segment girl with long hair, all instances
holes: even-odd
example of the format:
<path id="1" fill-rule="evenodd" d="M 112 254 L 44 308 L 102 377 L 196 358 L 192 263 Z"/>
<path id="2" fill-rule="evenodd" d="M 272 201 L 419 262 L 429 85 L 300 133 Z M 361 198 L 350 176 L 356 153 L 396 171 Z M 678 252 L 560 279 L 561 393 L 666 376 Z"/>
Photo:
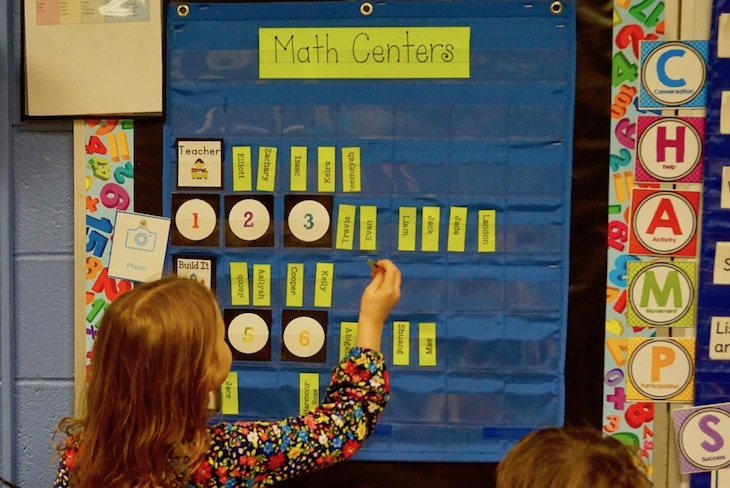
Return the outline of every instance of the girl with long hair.
<path id="1" fill-rule="evenodd" d="M 276 421 L 210 423 L 209 394 L 220 389 L 232 365 L 231 351 L 225 341 L 225 328 L 214 293 L 196 281 L 182 278 L 168 278 L 136 287 L 115 300 L 104 314 L 94 346 L 84 412 L 79 418 L 66 418 L 59 423 L 61 462 L 54 487 L 93 488 L 152 488 L 262 486 L 318 469 L 350 457 L 370 434 L 389 397 L 389 384 L 380 345 L 384 322 L 400 297 L 401 273 L 390 260 L 380 260 L 373 269 L 372 280 L 361 297 L 358 333 L 354 348 L 335 369 L 322 405 L 305 415 Z"/>

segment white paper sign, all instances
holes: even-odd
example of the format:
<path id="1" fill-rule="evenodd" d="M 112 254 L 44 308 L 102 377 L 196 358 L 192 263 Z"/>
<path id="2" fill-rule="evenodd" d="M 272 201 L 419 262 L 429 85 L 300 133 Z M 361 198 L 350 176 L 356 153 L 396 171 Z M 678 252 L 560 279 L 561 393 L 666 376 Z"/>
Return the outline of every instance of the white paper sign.
<path id="1" fill-rule="evenodd" d="M 122 115 L 147 114 L 163 114 L 163 23 L 162 7 L 167 3 L 136 0 L 101 2 L 88 2 L 80 0 L 53 2 L 42 0 L 24 0 L 24 53 L 26 90 L 25 109 L 27 116 Z"/>
<path id="2" fill-rule="evenodd" d="M 717 242 L 716 244 L 714 264 L 713 275 L 713 283 L 724 285 L 730 284 L 730 242 Z"/>
<path id="3" fill-rule="evenodd" d="M 108 273 L 110 277 L 126 279 L 137 282 L 146 282 L 161 278 L 167 246 L 170 228 L 170 219 L 151 215 L 125 212 L 117 212 L 113 241 L 109 262 Z"/>

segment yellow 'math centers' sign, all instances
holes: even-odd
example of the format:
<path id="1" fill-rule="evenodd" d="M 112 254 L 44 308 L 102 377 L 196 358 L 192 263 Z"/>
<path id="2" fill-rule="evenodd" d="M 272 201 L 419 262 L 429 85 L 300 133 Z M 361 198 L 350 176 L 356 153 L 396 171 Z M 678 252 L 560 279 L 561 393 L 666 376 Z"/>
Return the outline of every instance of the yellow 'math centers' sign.
<path id="1" fill-rule="evenodd" d="M 260 79 L 411 78 L 470 78 L 470 27 L 380 27 L 366 28 L 352 27 L 330 28 L 259 28 L 259 75 Z"/>

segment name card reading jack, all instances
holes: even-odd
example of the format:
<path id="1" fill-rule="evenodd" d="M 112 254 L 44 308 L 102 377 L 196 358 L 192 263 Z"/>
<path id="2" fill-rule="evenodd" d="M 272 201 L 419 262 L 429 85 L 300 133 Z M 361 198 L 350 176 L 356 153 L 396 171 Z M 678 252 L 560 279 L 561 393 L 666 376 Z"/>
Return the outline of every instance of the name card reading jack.
<path id="1" fill-rule="evenodd" d="M 420 78 L 470 78 L 470 27 L 404 27 L 329 27 L 305 28 L 259 28 L 259 78 L 264 79 L 395 79 Z"/>

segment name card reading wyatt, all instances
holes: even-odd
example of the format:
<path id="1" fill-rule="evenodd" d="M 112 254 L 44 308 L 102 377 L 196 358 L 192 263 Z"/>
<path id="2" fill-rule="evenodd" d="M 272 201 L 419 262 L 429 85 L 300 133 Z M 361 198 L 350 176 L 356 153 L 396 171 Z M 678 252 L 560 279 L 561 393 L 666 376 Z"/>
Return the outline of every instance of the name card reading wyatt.
<path id="1" fill-rule="evenodd" d="M 317 28 L 259 28 L 259 78 L 264 79 L 324 79 L 391 78 L 395 79 L 414 78 L 470 78 L 470 27 L 321 27 Z"/>

